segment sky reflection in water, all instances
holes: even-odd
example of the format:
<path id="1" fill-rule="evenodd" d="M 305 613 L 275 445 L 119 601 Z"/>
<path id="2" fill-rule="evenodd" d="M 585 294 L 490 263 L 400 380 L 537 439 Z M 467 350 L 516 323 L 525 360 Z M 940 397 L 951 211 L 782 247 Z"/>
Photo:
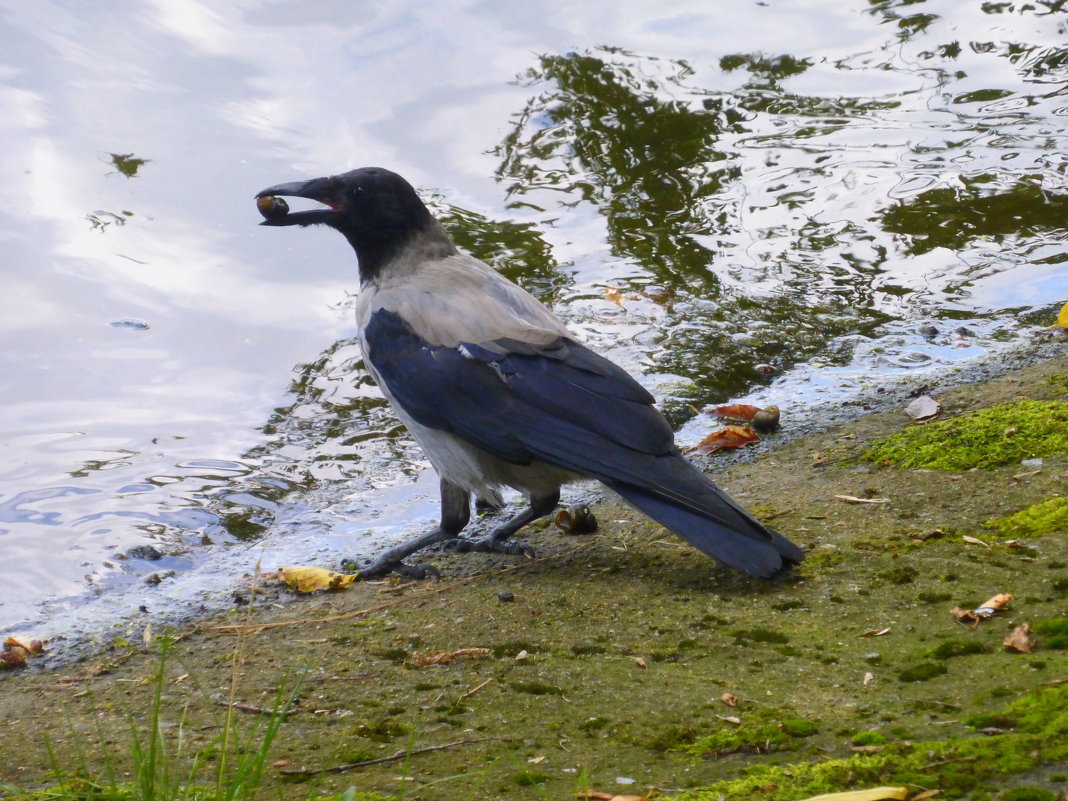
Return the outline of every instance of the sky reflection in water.
<path id="1" fill-rule="evenodd" d="M 20 567 L 0 591 L 0 631 L 38 616 L 43 598 L 62 611 L 84 591 L 110 592 L 160 568 L 184 570 L 217 545 L 269 532 L 277 541 L 306 523 L 305 510 L 341 541 L 355 541 L 374 522 L 392 528 L 434 514 L 418 485 L 395 510 L 384 509 L 384 492 L 409 487 L 423 462 L 361 371 L 350 318 L 356 266 L 342 239 L 328 232 L 261 230 L 251 196 L 262 186 L 377 163 L 397 170 L 423 189 L 458 241 L 554 305 L 584 339 L 638 373 L 661 397 L 676 424 L 691 407 L 744 394 L 764 379 L 752 368 L 849 363 L 859 357 L 868 368 L 905 369 L 904 353 L 935 363 L 1016 335 L 1030 314 L 1064 300 L 1068 54 L 1063 3 L 899 2 L 736 4 L 709 12 L 707 3 L 526 4 L 270 2 L 161 2 L 145 4 L 0 3 L 0 242 L 3 246 L 0 549 Z M 177 555 L 162 563 L 113 558 L 144 540 Z M 940 326 L 935 342 L 914 335 L 921 322 Z M 964 323 L 974 333 L 964 342 L 950 332 Z"/>

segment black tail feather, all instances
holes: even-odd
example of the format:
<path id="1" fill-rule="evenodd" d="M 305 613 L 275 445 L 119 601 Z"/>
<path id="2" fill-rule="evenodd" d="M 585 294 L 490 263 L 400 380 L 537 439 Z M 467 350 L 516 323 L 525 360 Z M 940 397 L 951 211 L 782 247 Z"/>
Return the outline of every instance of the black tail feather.
<path id="1" fill-rule="evenodd" d="M 606 485 L 639 510 L 680 536 L 703 553 L 745 573 L 760 577 L 770 577 L 803 560 L 805 554 L 797 546 L 778 533 L 764 526 L 680 456 L 669 467 L 669 475 L 663 477 L 670 490 L 666 492 L 656 485 L 662 483 L 654 479 L 644 486 L 616 481 L 606 481 Z"/>

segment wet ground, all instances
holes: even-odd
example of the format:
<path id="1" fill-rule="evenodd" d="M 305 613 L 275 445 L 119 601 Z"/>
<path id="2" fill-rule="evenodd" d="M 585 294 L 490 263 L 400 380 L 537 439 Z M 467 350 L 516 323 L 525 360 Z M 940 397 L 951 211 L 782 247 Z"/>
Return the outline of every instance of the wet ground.
<path id="1" fill-rule="evenodd" d="M 541 558 L 526 565 L 506 556 L 435 555 L 446 576 L 434 583 L 372 582 L 275 606 L 280 590 L 236 589 L 250 604 L 181 630 L 162 677 L 165 736 L 215 766 L 222 700 L 245 704 L 241 726 L 250 730 L 281 689 L 296 697 L 270 756 L 268 784 L 286 798 L 346 789 L 414 798 L 566 798 L 583 789 L 692 798 L 794 799 L 855 786 L 896 785 L 978 800 L 1020 783 L 1065 791 L 1068 759 L 1068 520 L 1063 502 L 1068 456 L 1043 449 L 1064 431 L 1031 438 L 1047 418 L 1034 413 L 1035 401 L 1060 411 L 1068 401 L 1068 359 L 1061 357 L 996 378 L 938 393 L 946 452 L 988 458 L 1026 439 L 1026 456 L 988 469 L 908 469 L 863 458 L 887 434 L 925 431 L 897 407 L 794 440 L 751 462 L 716 472 L 716 479 L 769 523 L 806 547 L 808 558 L 789 579 L 756 581 L 716 566 L 652 523 L 611 502 L 595 508 L 602 528 L 592 537 L 563 537 L 550 526 L 529 535 Z M 0 780 L 29 786 L 49 770 L 40 739 L 47 733 L 62 764 L 108 762 L 122 779 L 131 724 L 144 725 L 160 663 L 156 647 L 143 647 L 149 619 L 118 621 L 111 647 L 78 664 L 6 677 L 0 685 Z M 1014 596 L 1006 609 L 973 628 L 954 621 L 951 608 L 974 609 L 1001 592 Z M 1008 652 L 1001 643 L 1025 621 L 1038 635 L 1032 653 Z M 969 437 L 969 424 L 1002 414 L 998 437 Z M 322 771 L 400 753 L 409 756 L 334 773 Z"/>
<path id="2" fill-rule="evenodd" d="M 371 7 L 273 1 L 247 4 L 0 3 L 0 239 L 4 241 L 0 399 L 0 550 L 19 567 L 0 588 L 0 631 L 74 632 L 107 639 L 111 625 L 146 606 L 158 624 L 193 610 L 188 599 L 221 595 L 250 564 L 365 553 L 433 519 L 433 478 L 361 369 L 350 320 L 355 268 L 341 241 L 329 232 L 260 230 L 251 195 L 269 184 L 378 163 L 412 179 L 459 242 L 553 305 L 582 339 L 641 376 L 689 443 L 708 433 L 694 410 L 751 394 L 797 411 L 814 400 L 840 406 L 868 384 L 965 364 L 1048 322 L 1068 293 L 1064 262 L 1066 34 L 1062 3 L 902 2 L 740 3 L 712 10 L 703 2 L 500 6 L 457 2 Z"/>

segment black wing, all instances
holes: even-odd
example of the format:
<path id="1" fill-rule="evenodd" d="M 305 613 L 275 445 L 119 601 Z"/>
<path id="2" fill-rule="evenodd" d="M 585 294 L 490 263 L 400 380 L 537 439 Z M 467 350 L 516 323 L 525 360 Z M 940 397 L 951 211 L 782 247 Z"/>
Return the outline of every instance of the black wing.
<path id="1" fill-rule="evenodd" d="M 428 344 L 396 313 L 382 308 L 373 314 L 365 330 L 367 357 L 398 404 L 419 424 L 451 433 L 512 464 L 546 463 L 598 479 L 704 552 L 747 572 L 768 576 L 782 567 L 783 561 L 800 561 L 802 554 L 796 547 L 764 527 L 684 459 L 675 446 L 672 429 L 653 405 L 654 398 L 621 368 L 564 336 L 545 347 L 503 338 L 489 343 L 462 343 L 458 348 Z"/>

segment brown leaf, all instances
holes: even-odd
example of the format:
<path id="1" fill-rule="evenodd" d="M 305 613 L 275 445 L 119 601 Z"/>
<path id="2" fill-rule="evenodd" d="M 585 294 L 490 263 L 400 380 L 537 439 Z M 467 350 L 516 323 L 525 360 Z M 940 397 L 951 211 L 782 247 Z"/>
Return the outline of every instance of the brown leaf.
<path id="1" fill-rule="evenodd" d="M 639 668 L 644 669 L 649 668 L 645 659 L 639 656 L 632 656 L 631 659 Z"/>
<path id="2" fill-rule="evenodd" d="M 723 449 L 732 449 L 739 448 L 752 443 L 759 442 L 760 438 L 752 429 L 747 426 L 730 425 L 714 432 L 705 438 L 689 452 L 701 455 L 707 455 Z"/>
<path id="3" fill-rule="evenodd" d="M 302 593 L 308 593 L 319 590 L 334 590 L 344 587 L 358 579 L 358 574 L 343 574 L 317 567 L 289 566 L 280 568 L 277 575 L 280 580 Z"/>
<path id="4" fill-rule="evenodd" d="M 34 655 L 43 653 L 45 649 L 44 641 L 37 639 L 12 635 L 6 638 L 4 643 L 4 647 L 18 646 L 26 650 L 29 654 Z"/>
<path id="5" fill-rule="evenodd" d="M 750 421 L 761 411 L 761 408 L 753 405 L 745 404 L 730 404 L 716 407 L 709 412 L 714 416 L 735 420 Z"/>
<path id="6" fill-rule="evenodd" d="M 1023 653 L 1031 653 L 1036 642 L 1036 639 L 1028 623 L 1023 623 L 1016 627 L 1004 641 L 1003 645 L 1006 649 Z"/>
<path id="7" fill-rule="evenodd" d="M 739 700 L 733 693 L 725 692 L 719 697 L 721 702 L 730 707 L 737 707 Z"/>
<path id="8" fill-rule="evenodd" d="M 988 608 L 994 612 L 1003 610 L 1014 597 L 1010 594 L 1006 594 L 1002 593 L 994 596 L 975 609 L 976 613 L 981 613 Z"/>
<path id="9" fill-rule="evenodd" d="M 24 667 L 27 663 L 29 652 L 24 648 L 18 645 L 12 645 L 4 648 L 0 655 L 0 662 L 13 667 Z"/>
<path id="10" fill-rule="evenodd" d="M 489 655 L 492 651 L 488 648 L 482 647 L 471 647 L 458 649 L 454 651 L 427 655 L 413 654 L 412 658 L 417 664 L 424 665 L 448 664 L 456 659 L 464 657 L 473 658 L 483 658 Z"/>
<path id="11" fill-rule="evenodd" d="M 622 291 L 619 287 L 612 285 L 604 286 L 603 292 L 606 300 L 620 307 L 623 307 L 623 295 Z"/>

